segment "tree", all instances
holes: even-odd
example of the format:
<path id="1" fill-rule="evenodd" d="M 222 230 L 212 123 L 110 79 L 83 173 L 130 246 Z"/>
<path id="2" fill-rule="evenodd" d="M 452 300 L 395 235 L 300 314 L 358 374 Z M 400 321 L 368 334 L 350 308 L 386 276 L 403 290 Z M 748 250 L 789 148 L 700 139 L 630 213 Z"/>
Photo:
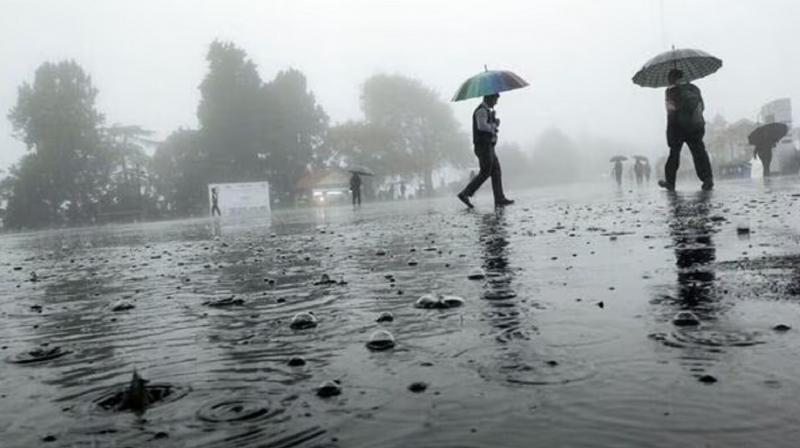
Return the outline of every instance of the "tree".
<path id="1" fill-rule="evenodd" d="M 254 180 L 263 178 L 263 163 L 259 162 L 258 154 L 263 150 L 263 128 L 266 123 L 265 106 L 262 93 L 263 83 L 257 71 L 256 65 L 249 59 L 244 51 L 229 42 L 213 41 L 210 46 L 206 58 L 209 64 L 209 71 L 200 86 L 201 98 L 197 113 L 203 145 L 209 157 L 208 161 L 213 167 L 211 181 Z"/>
<path id="2" fill-rule="evenodd" d="M 288 200 L 292 200 L 296 191 L 295 184 L 312 164 L 322 165 L 322 160 L 315 160 L 315 156 L 324 143 L 328 125 L 328 116 L 317 102 L 313 93 L 308 90 L 306 79 L 302 72 L 294 69 L 278 72 L 274 80 L 264 86 L 262 98 L 266 112 L 263 137 L 264 145 L 258 156 L 265 162 L 267 174 L 274 192 Z"/>
<path id="3" fill-rule="evenodd" d="M 147 211 L 153 208 L 154 193 L 150 181 L 150 158 L 146 153 L 144 147 L 158 143 L 148 138 L 154 133 L 137 125 L 122 125 L 116 124 L 102 130 L 103 142 L 108 149 L 112 167 L 109 183 L 101 202 L 101 210 L 105 213 L 125 213 L 144 218 Z"/>
<path id="4" fill-rule="evenodd" d="M 39 226 L 55 222 L 59 212 L 51 206 L 44 191 L 49 186 L 40 165 L 38 154 L 34 153 L 26 153 L 18 163 L 12 166 L 7 177 L 3 179 L 2 188 L 4 197 L 7 201 L 7 206 L 4 218 L 4 227 L 16 229 Z"/>
<path id="5" fill-rule="evenodd" d="M 400 152 L 398 159 L 403 161 L 395 166 L 397 174 L 417 174 L 421 176 L 428 194 L 433 191 L 433 171 L 447 164 L 461 165 L 469 159 L 468 143 L 466 137 L 461 132 L 450 107 L 440 99 L 437 93 L 417 80 L 399 75 L 381 75 L 373 76 L 365 81 L 362 88 L 361 105 L 367 124 L 381 128 L 394 135 L 394 143 L 390 148 Z"/>
<path id="6" fill-rule="evenodd" d="M 87 222 L 95 217 L 94 207 L 109 174 L 108 155 L 100 145 L 99 130 L 104 118 L 95 108 L 96 89 L 90 78 L 74 60 L 56 63 L 44 63 L 36 71 L 33 84 L 25 83 L 19 88 L 17 102 L 8 115 L 15 134 L 35 153 L 23 159 L 15 172 L 6 221 L 19 227 L 52 224 L 62 220 L 71 223 Z M 28 204 L 19 204 L 18 201 L 33 201 Z"/>
<path id="7" fill-rule="evenodd" d="M 323 151 L 326 155 L 327 164 L 343 168 L 357 166 L 369 167 L 375 174 L 368 182 L 364 182 L 363 187 L 366 199 L 370 199 L 375 195 L 371 188 L 378 187 L 388 178 L 397 174 L 397 167 L 405 161 L 403 152 L 395 149 L 397 142 L 396 135 L 388 129 L 361 121 L 349 121 L 329 128 Z"/>
<path id="8" fill-rule="evenodd" d="M 333 127 L 329 129 L 325 147 L 329 157 L 329 162 L 334 165 L 343 167 L 359 165 L 369 167 L 378 175 L 387 175 L 396 174 L 398 165 L 404 162 L 404 154 L 395 147 L 398 143 L 395 133 L 384 127 L 360 121 L 349 121 Z"/>
<path id="9" fill-rule="evenodd" d="M 274 197 L 292 200 L 295 192 L 295 183 L 315 160 L 315 153 L 322 145 L 328 125 L 328 117 L 317 103 L 313 93 L 308 89 L 306 79 L 302 72 L 292 69 L 282 71 L 268 84 L 263 83 L 255 65 L 243 50 L 228 42 L 213 41 L 207 55 L 210 70 L 200 85 L 202 99 L 198 108 L 198 117 L 200 124 L 200 143 L 207 157 L 209 181 L 243 181 L 270 180 Z"/>
<path id="10" fill-rule="evenodd" d="M 166 140 L 157 147 L 152 163 L 153 179 L 158 198 L 166 212 L 182 216 L 200 213 L 205 210 L 207 203 L 207 185 L 210 174 L 211 166 L 208 162 L 208 157 L 202 150 L 201 135 L 199 131 L 180 129 L 171 134 Z"/>

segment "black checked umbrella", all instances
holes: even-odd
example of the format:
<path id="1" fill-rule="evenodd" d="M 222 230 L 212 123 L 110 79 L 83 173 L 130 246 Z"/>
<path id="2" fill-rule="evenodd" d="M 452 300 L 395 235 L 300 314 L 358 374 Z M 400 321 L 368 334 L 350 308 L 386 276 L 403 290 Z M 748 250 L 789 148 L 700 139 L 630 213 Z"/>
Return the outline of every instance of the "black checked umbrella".
<path id="1" fill-rule="evenodd" d="M 652 87 L 656 88 L 669 86 L 668 73 L 673 69 L 678 69 L 683 72 L 685 81 L 691 81 L 705 77 L 719 70 L 722 66 L 722 60 L 700 50 L 694 49 L 674 49 L 662 53 L 647 61 L 644 65 L 633 77 L 633 83 L 645 87 Z"/>

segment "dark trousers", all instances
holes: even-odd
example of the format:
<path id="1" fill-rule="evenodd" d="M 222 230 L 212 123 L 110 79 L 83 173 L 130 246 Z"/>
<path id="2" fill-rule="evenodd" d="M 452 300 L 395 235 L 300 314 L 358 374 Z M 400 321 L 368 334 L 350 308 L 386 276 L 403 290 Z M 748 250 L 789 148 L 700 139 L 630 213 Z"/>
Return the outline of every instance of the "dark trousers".
<path id="1" fill-rule="evenodd" d="M 756 152 L 763 165 L 763 175 L 766 177 L 771 176 L 770 167 L 772 156 L 772 152 L 771 148 L 766 150 L 761 150 Z"/>
<path id="2" fill-rule="evenodd" d="M 499 202 L 505 200 L 502 184 L 502 175 L 499 161 L 496 156 L 494 145 L 476 145 L 474 151 L 479 160 L 479 172 L 469 183 L 462 192 L 466 196 L 471 197 L 490 176 L 492 180 L 492 188 L 495 202 Z"/>
<path id="3" fill-rule="evenodd" d="M 352 202 L 354 206 L 357 205 L 361 205 L 361 193 L 360 188 L 356 188 L 351 190 L 352 192 Z"/>
<path id="4" fill-rule="evenodd" d="M 216 214 L 215 213 L 219 216 L 221 216 L 221 212 L 217 204 L 213 204 L 211 209 L 211 213 L 212 217 Z"/>
<path id="5" fill-rule="evenodd" d="M 680 153 L 684 143 L 687 144 L 691 153 L 697 176 L 704 184 L 713 184 L 713 176 L 709 158 L 703 141 L 704 133 L 703 129 L 691 131 L 686 131 L 677 127 L 668 127 L 667 132 L 667 139 L 670 150 L 669 156 L 665 165 L 665 180 L 667 184 L 674 186 L 680 161 Z"/>

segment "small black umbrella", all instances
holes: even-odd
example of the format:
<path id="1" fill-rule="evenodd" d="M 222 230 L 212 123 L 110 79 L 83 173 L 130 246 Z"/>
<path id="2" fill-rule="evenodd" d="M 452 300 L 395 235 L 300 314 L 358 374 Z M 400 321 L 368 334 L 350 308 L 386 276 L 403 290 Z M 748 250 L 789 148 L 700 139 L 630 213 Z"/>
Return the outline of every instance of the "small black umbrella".
<path id="1" fill-rule="evenodd" d="M 669 83 L 667 78 L 669 73 L 672 69 L 680 69 L 684 74 L 684 80 L 691 81 L 705 77 L 717 71 L 723 65 L 721 60 L 703 51 L 694 49 L 677 49 L 673 48 L 672 50 L 662 53 L 649 60 L 633 77 L 633 83 L 645 87 L 667 87 Z"/>
<path id="2" fill-rule="evenodd" d="M 372 176 L 374 176 L 374 172 L 368 168 L 367 168 L 363 166 L 355 166 L 348 168 L 347 171 L 361 175 Z"/>
<path id="3" fill-rule="evenodd" d="M 633 158 L 638 161 L 649 162 L 649 158 L 645 156 L 641 155 L 634 155 Z"/>
<path id="4" fill-rule="evenodd" d="M 787 134 L 789 129 L 785 123 L 775 122 L 763 125 L 757 128 L 749 134 L 748 139 L 749 143 L 758 147 L 766 147 L 771 148 Z"/>
<path id="5" fill-rule="evenodd" d="M 626 161 L 627 159 L 627 157 L 620 155 L 616 155 L 618 156 L 611 157 L 610 162 L 614 163 L 617 162 Z"/>

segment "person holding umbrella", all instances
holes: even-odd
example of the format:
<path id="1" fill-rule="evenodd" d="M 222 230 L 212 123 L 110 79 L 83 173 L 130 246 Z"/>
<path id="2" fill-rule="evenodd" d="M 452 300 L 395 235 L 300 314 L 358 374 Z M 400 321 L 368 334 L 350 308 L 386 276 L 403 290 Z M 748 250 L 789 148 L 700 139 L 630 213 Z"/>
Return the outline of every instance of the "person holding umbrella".
<path id="1" fill-rule="evenodd" d="M 500 121 L 496 116 L 494 108 L 498 101 L 500 92 L 523 87 L 529 85 L 523 79 L 509 71 L 490 71 L 486 71 L 467 80 L 456 93 L 453 99 L 455 101 L 482 96 L 483 100 L 474 111 L 472 117 L 472 131 L 474 152 L 479 161 L 479 172 L 457 196 L 468 208 L 474 208 L 470 199 L 484 182 L 491 176 L 495 207 L 501 207 L 511 205 L 514 201 L 506 197 L 503 190 L 500 164 L 495 152 Z"/>
<path id="2" fill-rule="evenodd" d="M 610 159 L 610 162 L 614 164 L 612 168 L 612 174 L 614 177 L 618 186 L 621 186 L 622 183 L 623 167 L 622 161 L 628 160 L 625 156 L 615 156 Z"/>
<path id="3" fill-rule="evenodd" d="M 765 145 L 755 146 L 753 158 L 759 157 L 757 158 L 762 162 L 763 168 L 763 177 L 771 177 L 770 166 L 772 158 L 772 151 L 775 145 L 771 146 Z"/>
<path id="4" fill-rule="evenodd" d="M 634 155 L 634 167 L 633 167 L 636 180 L 637 184 L 640 185 L 642 184 L 646 174 L 649 181 L 649 170 L 648 157 L 641 155 Z"/>
<path id="5" fill-rule="evenodd" d="M 777 144 L 788 132 L 788 127 L 785 123 L 776 122 L 763 125 L 755 129 L 748 137 L 749 143 L 755 146 L 753 157 L 757 157 L 761 160 L 763 167 L 763 173 L 764 177 L 771 177 L 770 165 L 772 158 L 772 153 L 773 149 Z"/>
<path id="6" fill-rule="evenodd" d="M 670 85 L 666 92 L 667 128 L 667 140 L 670 151 L 665 167 L 665 179 L 659 181 L 659 186 L 674 192 L 676 175 L 679 166 L 681 149 L 685 142 L 688 146 L 691 152 L 697 176 L 702 182 L 702 190 L 708 191 L 713 189 L 713 176 L 709 158 L 703 140 L 705 132 L 705 122 L 703 117 L 704 105 L 700 89 L 694 85 L 684 80 L 684 72 L 678 69 L 674 69 L 669 72 L 668 78 Z"/>
<path id="7" fill-rule="evenodd" d="M 704 145 L 705 122 L 703 116 L 704 104 L 700 89 L 689 82 L 707 76 L 717 71 L 723 65 L 721 60 L 702 51 L 693 49 L 674 49 L 658 55 L 646 63 L 633 77 L 633 82 L 644 87 L 667 87 L 665 100 L 667 112 L 667 141 L 670 151 L 665 167 L 665 179 L 658 182 L 660 186 L 670 191 L 674 191 L 677 171 L 679 167 L 680 153 L 684 142 L 688 145 L 692 155 L 697 176 L 702 182 L 702 190 L 708 191 L 713 189 L 713 176 L 709 158 Z"/>
<path id="8" fill-rule="evenodd" d="M 644 171 L 643 162 L 642 164 L 638 158 L 637 160 L 635 160 L 633 168 L 634 172 L 635 179 L 638 186 L 641 186 L 643 182 Z"/>
<path id="9" fill-rule="evenodd" d="M 617 184 L 619 186 L 621 186 L 622 182 L 623 166 L 621 161 L 616 161 L 614 165 L 612 170 Z"/>
<path id="10" fill-rule="evenodd" d="M 361 187 L 362 181 L 360 176 L 357 171 L 353 171 L 349 182 L 351 191 L 353 207 L 357 206 L 355 205 L 361 206 Z"/>

